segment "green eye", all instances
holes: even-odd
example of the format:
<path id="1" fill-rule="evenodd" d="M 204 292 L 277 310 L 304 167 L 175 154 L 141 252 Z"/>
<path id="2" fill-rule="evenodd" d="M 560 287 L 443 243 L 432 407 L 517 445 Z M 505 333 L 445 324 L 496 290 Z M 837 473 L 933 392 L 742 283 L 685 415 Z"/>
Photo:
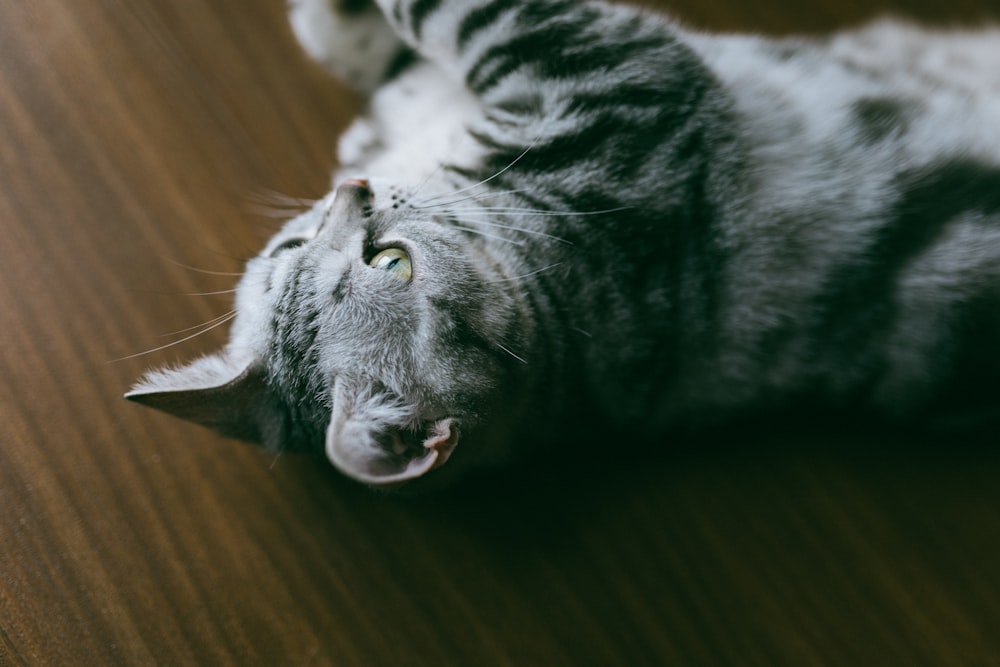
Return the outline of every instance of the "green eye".
<path id="1" fill-rule="evenodd" d="M 408 254 L 403 250 L 399 248 L 388 248 L 375 255 L 368 264 L 373 268 L 387 271 L 402 280 L 407 281 L 411 280 L 412 272 L 411 262 Z"/>

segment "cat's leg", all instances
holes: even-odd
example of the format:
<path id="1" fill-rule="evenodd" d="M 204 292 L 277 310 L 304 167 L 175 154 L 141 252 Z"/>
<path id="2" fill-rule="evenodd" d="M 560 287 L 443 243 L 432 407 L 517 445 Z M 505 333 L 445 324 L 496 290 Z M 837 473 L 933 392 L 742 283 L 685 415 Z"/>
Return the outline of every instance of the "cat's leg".
<path id="1" fill-rule="evenodd" d="M 688 183 L 694 178 L 703 179 L 739 159 L 724 115 L 730 100 L 682 36 L 665 20 L 627 5 L 570 0 L 376 0 L 394 31 L 425 60 L 435 66 L 452 84 L 469 92 L 487 111 L 469 127 L 468 137 L 479 145 L 481 159 L 476 163 L 455 159 L 451 162 L 481 178 L 503 170 L 531 177 L 531 189 L 565 200 L 589 192 L 588 207 L 600 200 L 613 209 L 624 190 L 631 194 L 630 206 L 646 210 L 663 210 L 660 194 L 664 182 Z M 522 187 L 508 178 L 512 173 L 490 182 L 511 189 Z M 684 216 L 709 206 L 683 201 Z M 705 188 L 685 190 L 693 196 Z"/>
<path id="2" fill-rule="evenodd" d="M 377 7 L 368 0 L 288 0 L 290 24 L 299 42 L 307 53 L 346 83 L 366 94 L 375 90 L 392 70 L 394 65 L 408 50 L 390 27 Z"/>
<path id="3" fill-rule="evenodd" d="M 542 94 L 558 93 L 575 84 L 585 87 L 588 80 L 628 78 L 638 85 L 645 78 L 669 79 L 669 73 L 644 72 L 634 64 L 644 56 L 677 56 L 675 42 L 663 28 L 662 22 L 631 7 L 574 0 L 375 0 L 396 33 L 417 52 L 482 97 L 501 95 L 520 84 L 528 83 L 530 88 Z"/>
<path id="4" fill-rule="evenodd" d="M 426 59 L 442 69 L 451 79 L 472 89 L 478 96 L 488 92 L 479 83 L 478 73 L 487 73 L 488 65 L 502 64 L 506 74 L 516 73 L 518 61 L 525 61 L 537 56 L 558 57 L 559 50 L 553 35 L 544 30 L 534 31 L 541 37 L 529 54 L 515 38 L 529 33 L 524 21 L 531 13 L 546 15 L 550 18 L 572 13 L 574 2 L 517 0 L 373 0 L 382 11 L 388 24 L 401 40 Z M 506 53 L 496 52 L 506 46 Z"/>

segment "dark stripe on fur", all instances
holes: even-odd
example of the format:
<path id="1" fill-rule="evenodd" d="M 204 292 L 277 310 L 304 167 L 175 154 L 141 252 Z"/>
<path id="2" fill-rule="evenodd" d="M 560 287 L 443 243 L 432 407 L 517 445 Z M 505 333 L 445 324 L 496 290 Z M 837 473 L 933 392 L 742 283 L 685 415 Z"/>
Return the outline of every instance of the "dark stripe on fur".
<path id="1" fill-rule="evenodd" d="M 321 446 L 323 433 L 329 418 L 329 401 L 322 378 L 317 375 L 319 350 L 316 340 L 320 330 L 321 312 L 301 310 L 293 305 L 311 303 L 313 295 L 306 287 L 315 284 L 315 277 L 302 263 L 304 255 L 290 272 L 291 277 L 284 285 L 271 322 L 270 352 L 267 356 L 268 370 L 268 384 L 274 391 L 274 396 L 280 403 L 285 417 L 281 442 L 284 450 L 300 451 Z"/>
<path id="2" fill-rule="evenodd" d="M 497 153 L 505 155 L 513 155 L 513 159 L 517 157 L 524 149 L 523 147 L 509 144 L 502 143 L 485 133 L 477 130 L 469 129 L 468 132 L 470 136 L 483 146 Z"/>
<path id="3" fill-rule="evenodd" d="M 560 58 L 559 49 L 568 44 L 578 44 L 586 29 L 600 16 L 595 10 L 586 11 L 574 3 L 565 3 L 569 8 L 556 5 L 541 12 L 538 7 L 531 6 L 522 9 L 517 21 L 524 31 L 511 39 L 495 45 L 488 49 L 470 69 L 466 77 L 467 84 L 472 91 L 480 95 L 491 89 L 504 78 L 522 66 Z"/>
<path id="4" fill-rule="evenodd" d="M 915 259 L 928 250 L 961 215 L 972 211 L 988 214 L 1000 212 L 1000 169 L 960 160 L 902 173 L 896 180 L 900 195 L 885 217 L 888 222 L 878 230 L 863 258 L 843 263 L 828 279 L 829 290 L 815 305 L 821 314 L 811 335 L 814 341 L 831 340 L 834 364 L 853 364 L 874 381 L 881 369 L 879 343 L 894 325 L 896 292 L 900 275 Z"/>
<path id="5" fill-rule="evenodd" d="M 668 227 L 668 265 L 674 270 L 669 286 L 672 290 L 673 317 L 671 334 L 678 343 L 677 355 L 710 353 L 718 338 L 718 321 L 720 297 L 719 279 L 725 263 L 725 252 L 720 248 L 714 223 L 718 217 L 718 205 L 708 194 L 715 190 L 709 185 L 711 151 L 704 130 L 696 125 L 686 134 L 675 155 L 678 164 L 684 165 L 677 171 L 685 177 L 673 185 L 674 192 L 664 193 L 664 199 L 679 199 L 666 222 L 654 219 L 650 224 L 663 224 Z M 676 358 L 672 362 L 679 365 L 682 359 Z"/>
<path id="6" fill-rule="evenodd" d="M 272 343 L 275 349 L 271 358 L 279 360 L 283 370 L 282 379 L 285 383 L 290 382 L 293 395 L 300 395 L 300 391 L 305 388 L 305 376 L 297 372 L 302 367 L 307 355 L 307 346 L 303 345 L 300 339 L 302 338 L 301 324 L 297 317 L 297 313 L 288 307 L 300 303 L 302 286 L 309 283 L 301 261 L 304 256 L 299 256 L 299 261 L 291 273 L 291 279 L 287 281 L 280 300 L 274 327 L 276 335 Z"/>
<path id="7" fill-rule="evenodd" d="M 960 215 L 969 211 L 992 213 L 1000 211 L 1000 169 L 990 168 L 967 161 L 956 161 L 930 169 L 920 169 L 902 174 L 897 178 L 901 195 L 888 217 L 889 223 L 882 227 L 876 238 L 873 252 L 878 268 L 872 275 L 886 286 L 913 259 L 927 248 Z M 878 293 L 888 295 L 886 290 Z"/>
<path id="8" fill-rule="evenodd" d="M 400 49 L 396 55 L 390 62 L 383 77 L 385 81 L 390 81 L 399 76 L 418 61 L 418 55 L 412 49 L 404 47 Z"/>
<path id="9" fill-rule="evenodd" d="M 903 194 L 898 209 L 900 217 L 916 221 L 910 224 L 926 224 L 935 219 L 951 220 L 963 212 L 972 211 L 988 214 L 1000 212 L 1000 167 L 982 165 L 970 160 L 957 160 L 933 169 L 918 170 L 902 176 Z"/>
<path id="10" fill-rule="evenodd" d="M 666 97 L 662 87 L 650 84 L 626 84 L 614 86 L 608 90 L 582 91 L 574 94 L 568 109 L 573 112 L 581 112 L 604 108 L 657 109 L 663 107 L 666 101 Z"/>
<path id="11" fill-rule="evenodd" d="M 424 23 L 430 14 L 434 12 L 439 6 L 441 0 L 417 0 L 410 5 L 410 25 L 413 36 L 420 41 Z"/>
<path id="12" fill-rule="evenodd" d="M 593 73 L 612 76 L 611 72 L 626 63 L 641 60 L 646 54 L 663 47 L 667 43 L 661 36 L 639 38 L 630 40 L 625 38 L 612 42 L 605 42 L 599 35 L 591 35 L 584 41 L 570 45 L 555 57 L 543 59 L 539 62 L 539 71 L 542 76 L 549 78 L 568 78 L 582 76 Z"/>
<path id="13" fill-rule="evenodd" d="M 901 134 L 907 129 L 908 119 L 908 111 L 901 101 L 889 98 L 868 97 L 860 99 L 851 106 L 851 111 L 861 140 L 865 143 L 877 143 L 887 138 Z"/>
<path id="14" fill-rule="evenodd" d="M 614 27 L 615 33 L 613 39 L 593 26 L 603 16 L 596 8 L 577 6 L 563 15 L 554 17 L 550 12 L 542 12 L 532 6 L 523 9 L 517 19 L 522 31 L 508 41 L 494 45 L 485 52 L 467 74 L 466 81 L 474 93 L 483 94 L 519 68 L 526 65 L 533 65 L 542 76 L 550 78 L 571 78 L 597 71 L 607 73 L 628 61 L 640 59 L 645 54 L 667 46 L 670 42 L 662 35 L 633 37 L 639 27 L 638 18 L 629 24 Z"/>
<path id="15" fill-rule="evenodd" d="M 681 149 L 692 124 L 697 125 L 698 111 L 708 87 L 703 80 L 695 79 L 691 84 L 677 91 L 663 91 L 658 95 L 661 101 L 656 114 L 644 114 L 642 118 L 628 118 L 622 106 L 613 102 L 617 97 L 617 90 L 606 92 L 607 102 L 581 113 L 584 117 L 575 130 L 536 145 L 517 161 L 515 168 L 518 173 L 549 172 L 578 169 L 582 163 L 595 160 L 601 162 L 603 170 L 610 179 L 625 179 L 644 167 L 650 155 L 673 142 Z M 524 148 L 507 146 L 490 141 L 488 137 L 476 136 L 480 143 L 497 151 L 486 161 L 489 168 L 498 171 L 515 160 Z M 628 156 L 625 161 L 618 156 Z M 687 157 L 682 155 L 678 159 L 683 160 Z"/>
<path id="16" fill-rule="evenodd" d="M 464 182 L 469 184 L 478 183 L 490 175 L 483 175 L 482 170 L 477 168 L 475 169 L 448 163 L 441 166 L 442 171 L 456 175 Z"/>
<path id="17" fill-rule="evenodd" d="M 372 8 L 371 0 L 337 0 L 336 11 L 347 16 L 359 16 Z"/>
<path id="18" fill-rule="evenodd" d="M 503 15 L 518 4 L 518 0 L 495 0 L 481 7 L 472 10 L 465 16 L 460 25 L 456 38 L 456 45 L 459 51 L 463 51 L 473 37 L 493 24 Z"/>

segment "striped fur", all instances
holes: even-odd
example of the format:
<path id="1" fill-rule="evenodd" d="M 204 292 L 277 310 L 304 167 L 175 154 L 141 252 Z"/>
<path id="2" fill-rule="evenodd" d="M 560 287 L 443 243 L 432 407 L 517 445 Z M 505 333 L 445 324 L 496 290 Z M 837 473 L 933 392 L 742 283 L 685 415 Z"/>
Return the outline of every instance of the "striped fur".
<path id="1" fill-rule="evenodd" d="M 129 396 L 177 412 L 177 393 L 245 391 L 252 377 L 256 408 L 213 417 L 210 423 L 228 433 L 250 420 L 269 419 L 267 444 L 279 448 L 319 446 L 348 475 L 373 485 L 396 485 L 442 467 L 451 474 L 500 461 L 601 424 L 642 437 L 675 425 L 807 400 L 862 407 L 902 420 L 973 413 L 997 417 L 1000 309 L 1000 31 L 938 34 L 887 22 L 821 41 L 702 35 L 631 7 L 573 0 L 383 0 L 376 9 L 352 2 L 339 11 L 331 0 L 294 0 L 291 23 L 310 54 L 371 95 L 370 110 L 343 135 L 334 191 L 277 235 L 241 280 L 230 344 L 223 353 L 192 368 L 152 375 Z M 404 283 L 367 265 L 386 247 L 404 247 L 413 263 L 413 279 Z"/>

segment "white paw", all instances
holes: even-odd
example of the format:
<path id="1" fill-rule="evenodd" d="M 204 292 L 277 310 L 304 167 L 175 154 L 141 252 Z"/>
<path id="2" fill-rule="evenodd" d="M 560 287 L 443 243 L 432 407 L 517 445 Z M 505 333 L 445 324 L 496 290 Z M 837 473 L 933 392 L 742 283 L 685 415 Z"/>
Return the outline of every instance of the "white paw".
<path id="1" fill-rule="evenodd" d="M 379 141 L 378 132 L 371 121 L 363 118 L 358 118 L 341 136 L 338 143 L 338 158 L 343 167 L 352 167 L 363 164 L 366 158 L 379 148 Z"/>
<path id="2" fill-rule="evenodd" d="M 336 9 L 336 0 L 292 0 L 289 4 L 289 19 L 294 33 L 305 51 L 314 59 L 322 64 L 347 83 L 363 91 L 373 91 L 382 80 L 391 62 L 399 52 L 401 44 L 377 8 L 373 5 L 356 12 L 342 13 Z"/>

